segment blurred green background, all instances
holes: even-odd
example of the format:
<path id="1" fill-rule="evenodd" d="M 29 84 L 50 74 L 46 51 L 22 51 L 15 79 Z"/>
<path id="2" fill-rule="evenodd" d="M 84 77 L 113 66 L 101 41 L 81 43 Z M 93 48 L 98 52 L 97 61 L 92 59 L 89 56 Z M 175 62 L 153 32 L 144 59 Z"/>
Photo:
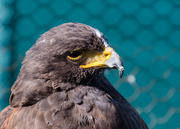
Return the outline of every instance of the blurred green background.
<path id="1" fill-rule="evenodd" d="M 105 72 L 108 78 L 119 92 L 133 105 L 147 123 L 150 129 L 180 129 L 180 0 L 95 0 L 15 0 L 1 0 L 0 3 L 0 111 L 9 104 L 10 89 L 17 77 L 21 66 L 21 62 L 25 56 L 25 52 L 32 46 L 40 35 L 51 28 L 67 22 L 78 22 L 87 24 L 100 30 L 108 38 L 111 45 L 123 59 L 125 67 L 125 73 L 123 78 L 119 80 L 118 72 L 115 70 Z"/>

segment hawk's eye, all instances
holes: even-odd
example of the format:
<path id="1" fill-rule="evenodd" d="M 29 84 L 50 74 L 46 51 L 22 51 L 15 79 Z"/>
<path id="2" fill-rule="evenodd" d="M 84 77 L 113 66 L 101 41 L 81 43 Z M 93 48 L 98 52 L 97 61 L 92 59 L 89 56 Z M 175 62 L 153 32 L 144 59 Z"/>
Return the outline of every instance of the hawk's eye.
<path id="1" fill-rule="evenodd" d="M 82 51 L 72 51 L 67 57 L 71 60 L 76 61 L 82 58 L 84 54 Z"/>

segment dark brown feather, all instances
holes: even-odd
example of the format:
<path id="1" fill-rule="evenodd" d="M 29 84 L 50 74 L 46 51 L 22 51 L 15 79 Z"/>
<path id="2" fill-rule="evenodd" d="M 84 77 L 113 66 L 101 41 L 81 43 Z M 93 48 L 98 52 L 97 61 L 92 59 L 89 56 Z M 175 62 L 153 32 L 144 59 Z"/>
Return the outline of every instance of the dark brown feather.
<path id="1" fill-rule="evenodd" d="M 72 50 L 77 49 L 90 50 L 88 51 L 95 50 L 102 51 L 104 47 L 102 40 L 94 33 L 94 29 L 86 25 L 78 23 L 67 23 L 54 28 L 43 34 L 26 54 L 20 73 L 12 88 L 12 93 L 10 99 L 10 105 L 0 113 L 0 127 L 4 129 L 6 128 L 31 129 L 94 129 L 146 129 L 148 128 L 143 120 L 137 112 L 114 88 L 104 76 L 104 69 L 93 68 L 85 69 L 79 68 L 79 64 L 75 64 L 68 61 L 66 57 Z"/>

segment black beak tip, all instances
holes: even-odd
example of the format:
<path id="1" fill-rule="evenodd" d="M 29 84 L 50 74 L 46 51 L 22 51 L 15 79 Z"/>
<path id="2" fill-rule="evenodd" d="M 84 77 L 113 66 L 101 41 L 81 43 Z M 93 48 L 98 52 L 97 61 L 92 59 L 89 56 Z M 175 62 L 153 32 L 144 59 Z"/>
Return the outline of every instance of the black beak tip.
<path id="1" fill-rule="evenodd" d="M 119 75 L 121 79 L 124 73 L 124 70 L 120 70 L 122 71 L 119 71 Z"/>
<path id="2" fill-rule="evenodd" d="M 114 67 L 112 68 L 118 69 L 120 78 L 122 78 L 122 77 L 124 73 L 124 69 L 123 65 L 119 66 L 120 65 L 114 65 Z"/>
<path id="3" fill-rule="evenodd" d="M 119 74 L 119 75 L 121 79 L 124 73 L 124 68 L 125 67 L 121 66 L 119 68 L 118 66 Z"/>

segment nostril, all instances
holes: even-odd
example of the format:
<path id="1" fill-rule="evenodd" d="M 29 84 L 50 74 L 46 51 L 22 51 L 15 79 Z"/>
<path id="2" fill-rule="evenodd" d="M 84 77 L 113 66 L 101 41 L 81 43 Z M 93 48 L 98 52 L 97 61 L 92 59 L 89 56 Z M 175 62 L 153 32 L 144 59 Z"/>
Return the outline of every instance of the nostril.
<path id="1" fill-rule="evenodd" d="M 105 58 L 106 57 L 110 54 L 105 54 Z"/>

